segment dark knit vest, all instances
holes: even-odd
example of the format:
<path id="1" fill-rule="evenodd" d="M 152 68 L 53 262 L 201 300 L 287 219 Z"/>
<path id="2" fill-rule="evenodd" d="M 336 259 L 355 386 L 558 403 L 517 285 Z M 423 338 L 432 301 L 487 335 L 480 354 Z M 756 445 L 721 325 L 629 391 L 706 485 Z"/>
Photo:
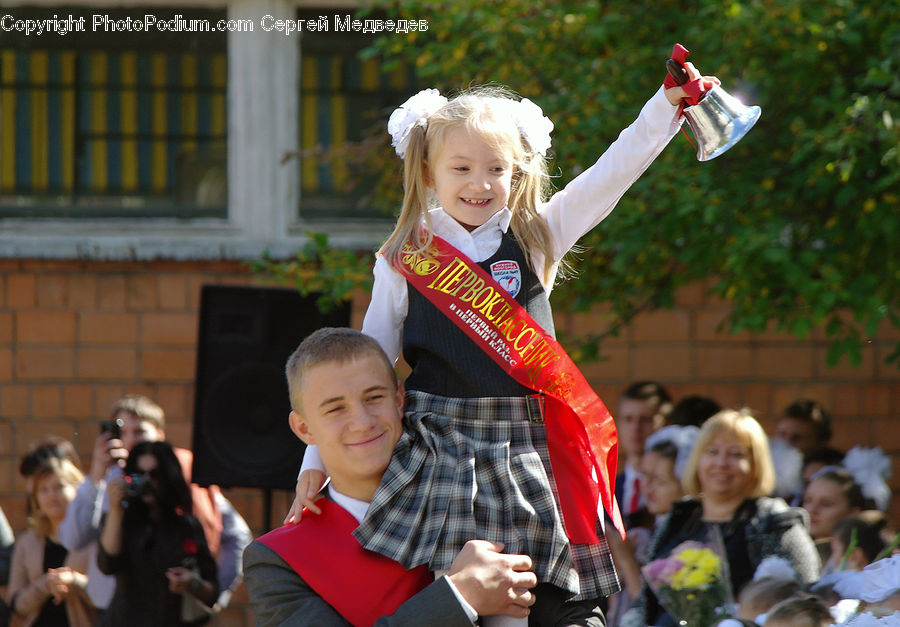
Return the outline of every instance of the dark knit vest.
<path id="1" fill-rule="evenodd" d="M 461 330 L 411 285 L 408 283 L 409 307 L 403 333 L 403 356 L 413 370 L 405 382 L 405 388 L 453 398 L 468 398 L 530 395 L 534 391 L 517 383 Z M 508 268 L 510 261 L 518 265 L 521 284 L 515 298 L 548 333 L 555 334 L 550 304 L 543 286 L 527 262 L 523 251 L 510 231 L 502 236 L 500 247 L 493 256 L 478 264 L 490 275 L 492 266 Z M 505 287 L 516 282 L 516 273 L 506 270 L 502 274 L 507 280 L 500 282 Z"/>

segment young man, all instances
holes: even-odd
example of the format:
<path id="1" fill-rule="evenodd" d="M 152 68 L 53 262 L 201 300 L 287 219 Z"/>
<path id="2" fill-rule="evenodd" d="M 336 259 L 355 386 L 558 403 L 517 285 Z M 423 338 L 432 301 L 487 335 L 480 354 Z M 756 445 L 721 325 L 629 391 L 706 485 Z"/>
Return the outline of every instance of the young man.
<path id="1" fill-rule="evenodd" d="M 788 443 L 805 455 L 809 453 L 815 448 L 827 445 L 832 435 L 831 416 L 820 403 L 813 400 L 801 398 L 796 400 L 783 410 L 776 424 L 775 435 Z"/>
<path id="2" fill-rule="evenodd" d="M 537 584 L 529 556 L 500 554 L 502 547 L 483 541 L 471 541 L 461 550 L 448 575 L 434 581 L 423 566 L 406 572 L 401 565 L 377 554 L 363 550 L 352 535 L 376 490 L 402 432 L 403 391 L 391 365 L 375 340 L 348 328 L 324 328 L 307 337 L 288 361 L 287 371 L 292 407 L 289 422 L 294 433 L 307 444 L 316 444 L 331 481 L 325 498 L 317 500 L 318 514 L 308 513 L 298 524 L 281 527 L 252 542 L 243 555 L 245 579 L 257 626 L 345 625 L 360 624 L 451 627 L 472 625 L 479 615 L 504 614 L 525 618 L 535 598 L 529 589 Z"/>
<path id="3" fill-rule="evenodd" d="M 616 482 L 616 496 L 627 527 L 633 526 L 629 518 L 639 515 L 644 505 L 640 484 L 641 466 L 645 442 L 648 436 L 666 424 L 666 419 L 672 408 L 671 396 L 661 384 L 650 381 L 639 381 L 628 386 L 620 395 L 617 413 L 615 417 L 619 440 L 621 462 Z"/>
<path id="4" fill-rule="evenodd" d="M 160 406 L 145 396 L 131 394 L 119 399 L 114 405 L 110 414 L 111 420 L 118 423 L 119 437 L 109 432 L 103 432 L 95 439 L 90 470 L 69 507 L 59 530 L 61 542 L 69 550 L 79 549 L 99 539 L 104 515 L 108 509 L 106 489 L 111 480 L 121 475 L 126 458 L 133 447 L 142 441 L 160 441 L 165 439 L 165 412 Z M 191 484 L 194 515 L 201 523 L 209 546 L 217 560 L 218 580 L 222 593 L 218 602 L 219 608 L 227 604 L 234 588 L 242 581 L 241 556 L 244 548 L 253 539 L 248 525 L 216 486 L 205 488 Z M 115 578 L 104 574 L 97 569 L 96 559 L 91 558 L 87 591 L 96 607 L 102 610 L 107 607 L 115 589 Z M 192 452 L 185 449 L 175 448 L 186 479 L 190 485 Z"/>

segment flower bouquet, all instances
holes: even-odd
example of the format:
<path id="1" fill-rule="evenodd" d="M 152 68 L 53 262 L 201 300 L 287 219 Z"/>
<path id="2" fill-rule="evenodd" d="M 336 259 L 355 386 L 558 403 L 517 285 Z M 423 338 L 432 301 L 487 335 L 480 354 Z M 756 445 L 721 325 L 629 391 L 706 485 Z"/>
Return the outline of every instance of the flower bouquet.
<path id="1" fill-rule="evenodd" d="M 711 545 L 693 541 L 687 541 L 677 546 L 668 557 L 649 562 L 641 571 L 662 605 L 678 624 L 693 627 L 707 627 L 731 615 L 733 601 L 727 574 L 727 564 L 719 551 Z"/>

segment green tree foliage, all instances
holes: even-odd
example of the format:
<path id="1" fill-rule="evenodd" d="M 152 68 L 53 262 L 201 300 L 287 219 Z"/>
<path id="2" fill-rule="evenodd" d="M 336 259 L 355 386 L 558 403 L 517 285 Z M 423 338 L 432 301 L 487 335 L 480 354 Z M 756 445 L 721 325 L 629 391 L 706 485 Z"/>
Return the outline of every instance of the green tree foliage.
<path id="1" fill-rule="evenodd" d="M 898 0 L 786 0 L 604 1 L 460 0 L 436 2 L 401 0 L 378 6 L 394 18 L 428 19 L 427 32 L 384 35 L 370 52 L 390 62 L 402 59 L 414 61 L 422 85 L 450 91 L 475 83 L 500 82 L 538 103 L 555 123 L 554 139 L 556 186 L 561 187 L 597 158 L 637 113 L 665 76 L 664 63 L 676 41 L 686 46 L 700 71 L 720 77 L 727 91 L 763 108 L 761 120 L 741 143 L 716 160 L 700 164 L 685 136 L 677 137 L 621 201 L 611 217 L 584 238 L 579 277 L 560 286 L 554 296 L 555 305 L 583 311 L 601 302 L 609 308 L 608 328 L 587 339 L 576 355 L 588 357 L 605 334 L 613 333 L 638 312 L 671 305 L 677 287 L 703 278 L 734 306 L 726 327 L 759 331 L 773 327 L 803 338 L 814 328 L 824 328 L 830 338 L 829 364 L 844 356 L 859 364 L 861 346 L 881 328 L 899 327 L 898 294 L 900 283 L 900 27 Z M 900 363 L 900 347 L 886 358 Z"/>

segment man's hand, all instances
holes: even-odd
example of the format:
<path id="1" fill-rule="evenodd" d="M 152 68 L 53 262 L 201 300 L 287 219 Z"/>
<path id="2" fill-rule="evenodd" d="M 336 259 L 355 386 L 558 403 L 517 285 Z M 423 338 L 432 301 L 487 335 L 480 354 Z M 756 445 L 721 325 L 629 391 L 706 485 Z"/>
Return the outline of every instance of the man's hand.
<path id="1" fill-rule="evenodd" d="M 509 555 L 501 553 L 504 545 L 481 540 L 469 540 L 459 553 L 451 566 L 448 577 L 467 602 L 482 616 L 502 614 L 520 618 L 527 617 L 536 598 L 530 589 L 537 585 L 536 575 L 532 572 L 533 562 L 528 555 Z"/>
<path id="2" fill-rule="evenodd" d="M 121 440 L 117 439 L 113 439 L 109 433 L 101 433 L 96 439 L 93 449 L 91 466 L 90 471 L 90 478 L 94 484 L 98 484 L 105 476 L 111 466 L 118 464 L 124 468 L 124 463 L 128 456 L 128 451 L 124 448 Z"/>
<path id="3" fill-rule="evenodd" d="M 313 469 L 308 469 L 301 473 L 296 485 L 295 494 L 295 498 L 287 515 L 283 524 L 294 523 L 299 523 L 302 517 L 302 512 L 304 507 L 316 514 L 321 514 L 320 508 L 314 504 L 315 498 L 324 484 L 327 477 L 324 472 Z"/>

